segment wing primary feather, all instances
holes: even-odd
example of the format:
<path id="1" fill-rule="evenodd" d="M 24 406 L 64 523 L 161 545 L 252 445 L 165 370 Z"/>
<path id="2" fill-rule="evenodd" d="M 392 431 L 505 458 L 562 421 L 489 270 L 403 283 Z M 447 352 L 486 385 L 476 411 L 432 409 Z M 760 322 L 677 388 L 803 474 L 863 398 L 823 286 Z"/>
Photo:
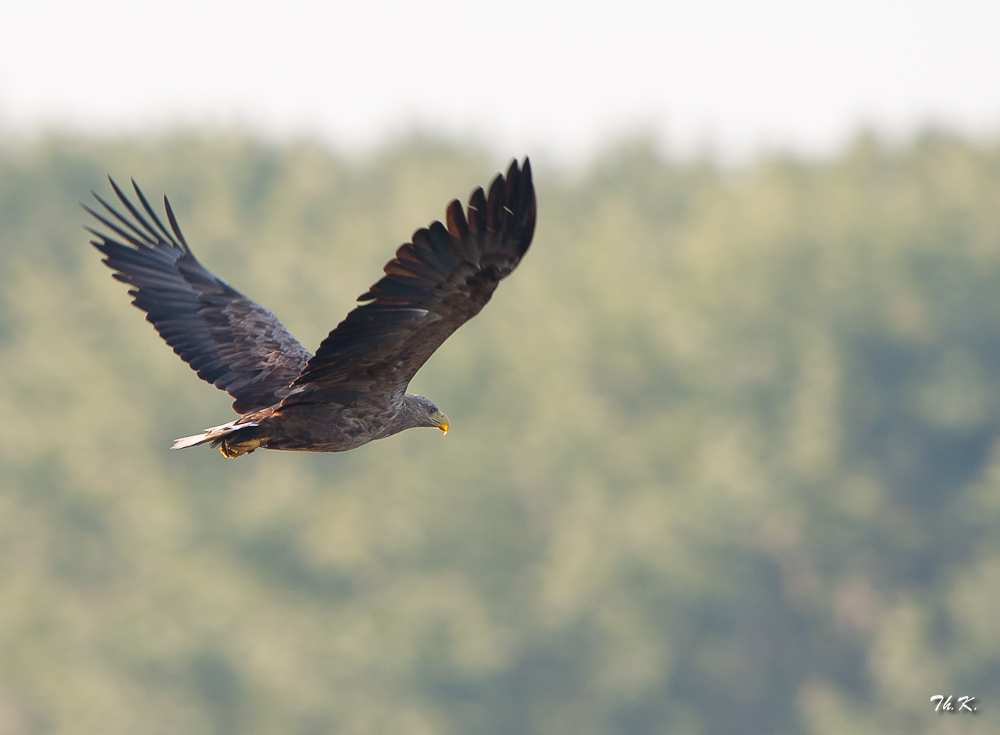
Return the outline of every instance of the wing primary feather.
<path id="1" fill-rule="evenodd" d="M 504 201 L 504 182 L 502 176 L 497 175 L 491 183 L 488 196 L 486 218 L 487 227 L 489 231 L 499 231 L 502 227 L 502 208 Z"/>
<path id="2" fill-rule="evenodd" d="M 396 251 L 396 260 L 398 260 L 400 266 L 404 267 L 412 273 L 426 278 L 433 281 L 447 276 L 447 272 L 438 271 L 422 258 L 417 252 L 416 248 L 413 243 L 406 243 Z"/>
<path id="3" fill-rule="evenodd" d="M 429 289 L 420 285 L 403 282 L 394 278 L 388 277 L 380 280 L 374 289 L 378 297 L 394 300 L 400 299 L 407 300 L 415 300 L 425 298 L 430 295 Z M 415 281 L 418 279 L 410 279 Z"/>
<path id="4" fill-rule="evenodd" d="M 454 198 L 449 204 L 446 211 L 446 219 L 447 229 L 456 237 L 463 239 L 468 235 L 469 229 L 460 201 Z"/>
<path id="5" fill-rule="evenodd" d="M 513 220 L 515 213 L 514 207 L 518 204 L 513 201 L 515 195 L 520 192 L 520 171 L 517 165 L 516 158 L 511 163 L 508 169 L 505 182 L 503 196 L 503 228 L 506 229 L 517 224 Z"/>
<path id="6" fill-rule="evenodd" d="M 112 240 L 107 239 L 103 233 L 86 228 L 101 238 L 101 242 L 91 241 L 93 246 L 110 257 L 111 255 L 123 261 L 140 265 L 148 265 L 151 261 L 157 263 L 159 268 L 172 267 L 176 260 L 176 253 L 172 251 L 163 252 L 163 249 L 156 249 L 143 246 L 142 248 L 131 248 Z"/>
<path id="7" fill-rule="evenodd" d="M 193 258 L 193 255 L 184 237 L 178 224 L 171 206 L 166 195 L 164 195 L 164 203 L 165 209 L 170 226 L 177 238 L 179 240 L 187 254 L 191 255 Z"/>
<path id="8" fill-rule="evenodd" d="M 106 227 L 127 240 L 137 247 L 137 252 L 146 253 L 153 251 L 157 244 L 148 240 L 142 241 L 138 240 L 124 230 L 100 215 L 85 204 L 80 205 L 87 213 Z M 84 225 L 84 229 L 106 242 L 111 242 L 104 234 Z M 96 242 L 93 246 L 97 247 Z"/>
<path id="9" fill-rule="evenodd" d="M 93 196 L 112 216 L 146 242 L 155 245 L 155 241 L 150 238 L 148 233 L 139 229 L 129 220 L 103 198 L 92 190 L 90 191 Z"/>
<path id="10" fill-rule="evenodd" d="M 146 229 L 145 236 L 155 243 L 161 239 L 158 233 L 138 211 L 113 179 L 109 176 L 109 181 L 117 197 L 142 226 Z M 116 212 L 115 215 L 124 220 L 125 218 Z"/>
<path id="11" fill-rule="evenodd" d="M 418 254 L 424 261 L 443 274 L 449 274 L 457 264 L 457 262 L 447 247 L 442 247 L 443 243 L 437 243 L 430 237 L 430 230 L 423 228 L 413 233 L 412 241 Z"/>
<path id="12" fill-rule="evenodd" d="M 438 221 L 434 221 L 428 229 L 428 237 L 439 252 L 442 248 L 449 253 L 456 264 L 463 262 L 470 254 L 463 252 L 462 242 L 449 233 L 445 227 Z M 478 261 L 478 251 L 471 256 Z"/>
<path id="13" fill-rule="evenodd" d="M 149 245 L 136 239 L 107 220 L 86 205 L 81 203 L 81 207 L 90 214 L 136 247 L 142 249 L 149 249 Z M 105 235 L 94 229 L 84 225 L 84 229 L 97 237 L 100 237 L 104 243 L 108 241 Z M 98 243 L 91 241 L 94 246 L 100 248 Z"/>
<path id="14" fill-rule="evenodd" d="M 514 208 L 513 198 L 515 194 L 521 192 L 522 188 L 521 185 L 522 171 L 518 168 L 516 159 L 514 159 L 509 166 L 506 177 L 504 197 L 504 204 L 512 209 Z"/>
<path id="15" fill-rule="evenodd" d="M 537 210 L 531 171 L 530 160 L 526 157 L 521 170 L 521 177 L 526 183 L 520 187 L 520 193 L 521 199 L 520 208 L 524 213 L 523 229 L 519 249 L 519 255 L 524 256 L 533 238 L 536 221 Z"/>
<path id="16" fill-rule="evenodd" d="M 91 191 L 96 200 L 122 225 L 126 227 L 134 233 L 145 242 L 148 246 L 155 246 L 157 241 L 150 238 L 149 233 L 138 229 L 128 218 L 124 217 L 121 213 L 95 192 Z M 113 226 L 105 219 L 88 208 L 93 215 L 109 226 Z M 121 231 L 116 229 L 119 233 L 124 235 Z"/>
<path id="17" fill-rule="evenodd" d="M 472 193 L 468 202 L 468 223 L 471 232 L 477 234 L 486 230 L 486 221 L 485 216 L 487 203 L 483 189 L 479 187 Z"/>
<path id="18" fill-rule="evenodd" d="M 131 182 L 136 193 L 141 203 L 146 211 L 158 227 L 160 232 L 164 235 L 167 241 L 180 249 L 180 247 L 168 230 L 164 226 L 149 203 L 141 190 L 133 178 Z"/>

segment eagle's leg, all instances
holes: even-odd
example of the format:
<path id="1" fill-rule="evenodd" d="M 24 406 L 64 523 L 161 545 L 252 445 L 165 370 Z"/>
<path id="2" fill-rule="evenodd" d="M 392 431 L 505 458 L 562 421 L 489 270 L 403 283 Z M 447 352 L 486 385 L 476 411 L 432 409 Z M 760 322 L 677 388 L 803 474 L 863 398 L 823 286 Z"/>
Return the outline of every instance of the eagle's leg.
<path id="1" fill-rule="evenodd" d="M 220 451 L 226 458 L 235 458 L 245 454 L 251 453 L 266 443 L 269 437 L 259 437 L 247 439 L 240 441 L 235 437 L 223 439 L 220 445 Z"/>

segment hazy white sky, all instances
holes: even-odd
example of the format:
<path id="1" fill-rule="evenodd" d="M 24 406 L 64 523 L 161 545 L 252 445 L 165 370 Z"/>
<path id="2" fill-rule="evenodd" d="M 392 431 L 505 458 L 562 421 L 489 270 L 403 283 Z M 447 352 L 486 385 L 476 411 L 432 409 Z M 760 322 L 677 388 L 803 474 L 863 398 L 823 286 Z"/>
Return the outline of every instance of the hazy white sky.
<path id="1" fill-rule="evenodd" d="M 862 124 L 898 137 L 932 122 L 975 134 L 1000 134 L 1000 2 L 996 0 L 800 0 L 614 1 L 505 0 L 486 3 L 450 0 L 337 2 L 234 0 L 0 0 L 0 128 L 24 133 L 42 126 L 109 134 L 168 129 L 175 125 L 242 126 L 276 138 L 314 134 L 342 150 L 364 148 L 415 126 L 477 138 L 505 155 L 585 156 L 610 137 L 638 130 L 650 131 L 671 150 L 683 154 L 709 149 L 726 158 L 742 158 L 765 146 L 820 156 L 838 150 Z"/>

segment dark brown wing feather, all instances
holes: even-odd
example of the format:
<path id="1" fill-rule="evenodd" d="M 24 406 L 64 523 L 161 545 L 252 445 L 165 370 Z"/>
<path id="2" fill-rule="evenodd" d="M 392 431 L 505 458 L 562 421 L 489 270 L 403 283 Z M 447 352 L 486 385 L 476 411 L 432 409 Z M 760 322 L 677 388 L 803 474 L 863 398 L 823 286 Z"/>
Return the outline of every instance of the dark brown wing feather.
<path id="1" fill-rule="evenodd" d="M 294 383 L 293 392 L 282 403 L 283 407 L 299 403 L 332 402 L 353 406 L 360 399 L 383 405 L 402 392 L 419 368 L 456 329 L 479 312 L 489 300 L 499 281 L 515 268 L 531 243 L 536 219 L 536 205 L 529 160 L 521 169 L 514 160 L 505 177 L 499 174 L 492 183 L 487 197 L 481 188 L 471 193 L 467 218 L 457 200 L 447 206 L 446 226 L 435 220 L 428 228 L 415 231 L 412 242 L 403 244 L 384 268 L 386 275 L 358 299 L 366 303 L 354 309 L 328 336 Z"/>
<path id="2" fill-rule="evenodd" d="M 97 239 L 90 242 L 105 255 L 103 262 L 115 271 L 114 278 L 130 285 L 133 304 L 147 313 L 147 319 L 171 347 L 203 379 L 235 397 L 233 409 L 241 414 L 271 406 L 288 394 L 292 380 L 299 374 L 311 356 L 271 312 L 240 294 L 199 264 L 184 239 L 166 197 L 164 203 L 171 230 L 166 229 L 133 180 L 132 184 L 148 220 L 111 180 L 115 194 L 134 219 L 127 218 L 94 192 L 94 196 L 111 218 L 88 207 L 83 207 L 114 235 L 87 228 Z"/>

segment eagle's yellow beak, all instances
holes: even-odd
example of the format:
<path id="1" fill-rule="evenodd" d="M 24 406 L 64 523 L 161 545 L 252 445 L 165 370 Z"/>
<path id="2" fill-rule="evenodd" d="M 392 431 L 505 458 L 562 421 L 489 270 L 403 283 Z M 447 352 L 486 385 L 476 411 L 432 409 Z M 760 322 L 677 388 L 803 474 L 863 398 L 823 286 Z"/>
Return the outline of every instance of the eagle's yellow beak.
<path id="1" fill-rule="evenodd" d="M 430 419 L 441 432 L 446 435 L 449 429 L 449 421 L 446 415 L 441 413 L 437 416 Z"/>

